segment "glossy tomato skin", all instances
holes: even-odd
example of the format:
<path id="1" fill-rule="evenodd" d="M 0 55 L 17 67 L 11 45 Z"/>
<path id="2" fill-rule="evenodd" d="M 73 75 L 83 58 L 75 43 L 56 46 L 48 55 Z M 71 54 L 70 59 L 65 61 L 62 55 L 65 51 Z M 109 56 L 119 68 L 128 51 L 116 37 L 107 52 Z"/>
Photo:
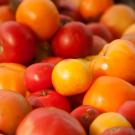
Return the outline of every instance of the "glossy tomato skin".
<path id="1" fill-rule="evenodd" d="M 51 75 L 52 77 L 52 72 L 54 65 L 49 63 L 37 63 L 33 64 L 27 67 L 24 78 L 24 82 L 28 90 L 33 93 L 34 92 L 36 92 L 44 89 L 48 89 L 52 87 L 52 80 Z"/>
<path id="2" fill-rule="evenodd" d="M 44 107 L 36 109 L 35 109 L 28 114 L 21 122 L 18 127 L 16 131 L 16 135 L 86 135 L 86 134 L 83 127 L 81 125 L 75 118 L 65 111 L 54 107 Z"/>
<path id="3" fill-rule="evenodd" d="M 29 28 L 24 25 L 18 23 L 14 21 L 8 21 L 0 25 L 0 62 L 11 62 L 23 64 L 27 64 L 31 62 L 31 60 L 35 57 L 36 53 L 36 38 L 33 32 Z"/>
<path id="4" fill-rule="evenodd" d="M 58 10 L 52 0 L 22 0 L 24 1 L 20 3 L 16 11 L 16 21 L 20 23 L 24 24 L 30 27 L 41 40 L 48 40 L 52 37 L 59 27 L 60 25 L 60 15 Z"/>
<path id="5" fill-rule="evenodd" d="M 68 23 L 62 27 L 58 31 L 54 37 L 52 41 L 52 49 L 55 55 L 60 57 L 67 58 L 73 58 L 84 57 L 90 54 L 91 53 L 92 43 L 92 33 L 89 31 L 87 30 L 86 25 L 80 22 L 75 21 L 73 22 Z"/>
<path id="6" fill-rule="evenodd" d="M 29 96 L 27 98 L 28 103 L 32 106 L 33 110 L 34 109 L 41 107 L 54 107 L 65 110 L 65 111 L 70 112 L 70 105 L 68 99 L 64 96 L 61 95 L 54 90 L 47 89 L 33 93 Z"/>

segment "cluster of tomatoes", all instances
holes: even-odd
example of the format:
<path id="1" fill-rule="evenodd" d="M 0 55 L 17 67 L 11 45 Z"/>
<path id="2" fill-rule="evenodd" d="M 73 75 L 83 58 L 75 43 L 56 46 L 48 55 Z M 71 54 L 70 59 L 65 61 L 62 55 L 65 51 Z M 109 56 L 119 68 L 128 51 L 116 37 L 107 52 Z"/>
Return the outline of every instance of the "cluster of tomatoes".
<path id="1" fill-rule="evenodd" d="M 0 135 L 87 135 L 135 135 L 135 60 L 135 13 L 134 9 L 127 5 L 121 4 L 117 4 L 112 0 L 26 0 L 0 0 L 0 90 Z"/>

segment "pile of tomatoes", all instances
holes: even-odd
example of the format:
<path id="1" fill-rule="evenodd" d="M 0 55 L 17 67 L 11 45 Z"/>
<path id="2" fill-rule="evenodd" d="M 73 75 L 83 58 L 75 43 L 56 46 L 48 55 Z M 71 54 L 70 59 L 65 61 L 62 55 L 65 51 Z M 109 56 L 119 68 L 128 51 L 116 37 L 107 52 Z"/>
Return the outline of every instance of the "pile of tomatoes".
<path id="1" fill-rule="evenodd" d="M 117 4 L 112 0 L 26 0 L 0 0 L 0 135 L 135 135 L 135 59 L 135 13 L 134 9 L 127 5 L 121 4 Z"/>

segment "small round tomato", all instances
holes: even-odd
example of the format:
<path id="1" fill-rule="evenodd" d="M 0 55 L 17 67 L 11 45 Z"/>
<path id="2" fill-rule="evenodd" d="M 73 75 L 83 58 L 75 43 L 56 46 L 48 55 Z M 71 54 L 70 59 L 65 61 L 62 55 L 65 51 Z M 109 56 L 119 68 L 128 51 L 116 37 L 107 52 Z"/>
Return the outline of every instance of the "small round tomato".
<path id="1" fill-rule="evenodd" d="M 48 89 L 48 88 L 52 87 L 52 79 L 51 81 L 52 72 L 54 65 L 49 63 L 37 63 L 33 64 L 28 67 L 27 68 L 25 74 L 25 76 L 24 81 L 27 88 L 30 92 L 34 92 L 39 91 L 44 89 Z"/>
<path id="2" fill-rule="evenodd" d="M 65 58 L 75 58 L 84 57 L 90 54 L 91 54 L 91 50 L 93 45 L 92 43 L 93 41 L 92 37 L 92 33 L 89 31 L 87 29 L 86 25 L 80 22 L 69 22 L 58 30 L 58 32 L 57 32 L 52 40 L 52 47 L 53 53 L 57 56 Z"/>
<path id="3" fill-rule="evenodd" d="M 0 62 L 11 62 L 23 64 L 27 64 L 35 57 L 36 53 L 36 44 L 35 37 L 31 30 L 27 27 L 14 21 L 9 21 L 0 25 Z"/>
<path id="4" fill-rule="evenodd" d="M 24 0 L 18 7 L 16 13 L 16 18 L 17 22 L 19 22 L 28 26 L 36 33 L 38 37 L 44 40 L 46 39 L 50 39 L 52 36 L 56 31 L 60 25 L 60 15 L 56 7 L 52 1 L 50 0 Z"/>

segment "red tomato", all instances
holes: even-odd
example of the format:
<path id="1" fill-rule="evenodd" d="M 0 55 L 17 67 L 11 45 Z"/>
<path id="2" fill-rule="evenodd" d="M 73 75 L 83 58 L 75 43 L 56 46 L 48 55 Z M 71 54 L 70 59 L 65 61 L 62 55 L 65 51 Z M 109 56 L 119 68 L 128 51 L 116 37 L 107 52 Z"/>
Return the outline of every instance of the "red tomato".
<path id="1" fill-rule="evenodd" d="M 58 31 L 54 37 L 52 41 L 52 49 L 55 55 L 60 57 L 67 58 L 73 58 L 84 57 L 90 54 L 91 53 L 92 45 L 92 34 L 89 30 L 88 32 L 86 25 L 80 22 L 69 22 L 58 30 Z"/>
<path id="2" fill-rule="evenodd" d="M 30 92 L 34 92 L 39 91 L 45 89 L 51 88 L 52 86 L 52 82 L 51 75 L 52 77 L 52 72 L 54 65 L 49 63 L 37 63 L 30 65 L 26 70 L 25 75 L 25 79 L 24 77 L 25 84 L 27 88 Z"/>
<path id="3" fill-rule="evenodd" d="M 70 105 L 68 99 L 64 96 L 61 95 L 54 90 L 47 89 L 33 93 L 29 96 L 27 98 L 28 103 L 32 106 L 33 110 L 34 109 L 41 107 L 54 107 L 65 110 L 65 111 L 70 112 Z"/>
<path id="4" fill-rule="evenodd" d="M 0 25 L 0 62 L 11 62 L 23 64 L 27 64 L 35 57 L 36 53 L 36 44 L 35 37 L 32 31 L 27 27 L 14 21 L 9 21 Z"/>
<path id="5" fill-rule="evenodd" d="M 32 111 L 22 120 L 18 127 L 16 131 L 16 135 L 86 135 L 86 134 L 83 127 L 82 126 L 79 122 L 79 121 L 75 119 L 75 118 L 65 111 L 62 110 L 54 107 L 46 107 L 42 108 L 39 108 Z"/>

